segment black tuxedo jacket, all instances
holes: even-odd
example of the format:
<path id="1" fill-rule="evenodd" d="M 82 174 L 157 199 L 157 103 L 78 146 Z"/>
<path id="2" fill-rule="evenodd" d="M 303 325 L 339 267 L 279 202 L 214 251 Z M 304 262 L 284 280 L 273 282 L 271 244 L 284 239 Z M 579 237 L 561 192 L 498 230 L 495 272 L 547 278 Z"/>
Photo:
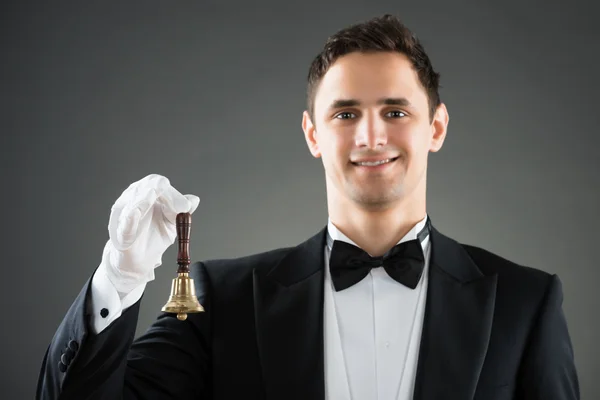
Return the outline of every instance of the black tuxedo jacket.
<path id="1" fill-rule="evenodd" d="M 326 228 L 298 246 L 230 260 L 215 260 L 192 264 L 192 273 L 199 299 L 206 309 L 205 313 L 189 315 L 187 321 L 178 321 L 173 314 L 162 313 L 143 335 L 134 340 L 140 301 L 131 307 L 97 336 L 90 332 L 86 304 L 89 300 L 90 280 L 84 287 L 60 325 L 44 357 L 37 389 L 37 399 L 220 399 L 321 400 L 325 399 L 323 319 L 324 289 L 324 252 Z M 579 388 L 572 347 L 562 307 L 561 283 L 556 275 L 517 265 L 482 249 L 458 243 L 432 228 L 429 281 L 414 396 L 418 400 L 456 399 L 505 400 L 509 399 L 548 400 L 579 399 Z"/>

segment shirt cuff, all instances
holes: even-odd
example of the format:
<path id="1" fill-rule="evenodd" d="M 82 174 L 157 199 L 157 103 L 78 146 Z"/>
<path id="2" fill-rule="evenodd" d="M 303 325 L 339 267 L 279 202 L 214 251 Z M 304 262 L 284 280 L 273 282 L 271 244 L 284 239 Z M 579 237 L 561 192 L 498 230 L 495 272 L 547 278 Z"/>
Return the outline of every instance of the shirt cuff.
<path id="1" fill-rule="evenodd" d="M 109 279 L 106 273 L 104 264 L 102 262 L 97 269 L 92 279 L 91 286 L 90 311 L 91 315 L 90 320 L 90 325 L 94 334 L 98 334 L 108 327 L 114 320 L 121 316 L 122 312 L 137 302 L 142 296 L 146 286 L 146 283 L 139 285 L 130 292 L 126 294 L 119 293 Z"/>

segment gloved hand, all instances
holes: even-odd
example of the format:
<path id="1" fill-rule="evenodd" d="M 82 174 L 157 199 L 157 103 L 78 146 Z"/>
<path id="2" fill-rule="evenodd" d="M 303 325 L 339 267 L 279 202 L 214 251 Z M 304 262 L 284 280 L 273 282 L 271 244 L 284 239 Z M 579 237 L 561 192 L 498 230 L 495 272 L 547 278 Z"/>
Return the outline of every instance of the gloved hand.
<path id="1" fill-rule="evenodd" d="M 199 204 L 199 197 L 192 195 L 183 195 L 174 188 L 166 177 L 154 173 L 140 180 L 131 184 L 112 205 L 108 228 L 110 237 L 105 246 L 102 259 L 107 276 L 122 297 L 138 286 L 154 279 L 154 269 L 162 264 L 162 255 L 175 240 L 177 236 L 175 220 L 178 213 L 186 212 L 193 213 Z"/>

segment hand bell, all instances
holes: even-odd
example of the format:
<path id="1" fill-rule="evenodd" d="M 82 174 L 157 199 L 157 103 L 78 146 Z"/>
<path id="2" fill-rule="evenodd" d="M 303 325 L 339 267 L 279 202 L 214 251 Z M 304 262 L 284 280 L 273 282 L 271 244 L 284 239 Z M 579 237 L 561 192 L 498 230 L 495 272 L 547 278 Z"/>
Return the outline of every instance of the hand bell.
<path id="1" fill-rule="evenodd" d="M 176 226 L 178 241 L 178 253 L 177 262 L 178 264 L 177 277 L 173 279 L 172 284 L 170 297 L 166 304 L 162 307 L 161 311 L 171 313 L 176 313 L 179 320 L 183 321 L 187 319 L 187 313 L 193 313 L 204 312 L 204 309 L 197 298 L 193 279 L 189 277 L 189 267 L 191 260 L 189 252 L 189 248 L 191 228 L 191 213 L 179 213 L 176 217 Z"/>

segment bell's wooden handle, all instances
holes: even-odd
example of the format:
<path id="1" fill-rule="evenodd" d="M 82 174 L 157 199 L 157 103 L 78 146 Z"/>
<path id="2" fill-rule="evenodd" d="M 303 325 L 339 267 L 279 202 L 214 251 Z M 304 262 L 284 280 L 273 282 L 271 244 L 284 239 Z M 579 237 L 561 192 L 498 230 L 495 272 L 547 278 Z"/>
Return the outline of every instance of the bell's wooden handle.
<path id="1" fill-rule="evenodd" d="M 178 268 L 177 273 L 189 273 L 189 266 L 191 262 L 189 249 L 191 229 L 191 213 L 179 213 L 176 217 L 176 226 L 178 241 L 178 254 L 177 258 Z"/>

